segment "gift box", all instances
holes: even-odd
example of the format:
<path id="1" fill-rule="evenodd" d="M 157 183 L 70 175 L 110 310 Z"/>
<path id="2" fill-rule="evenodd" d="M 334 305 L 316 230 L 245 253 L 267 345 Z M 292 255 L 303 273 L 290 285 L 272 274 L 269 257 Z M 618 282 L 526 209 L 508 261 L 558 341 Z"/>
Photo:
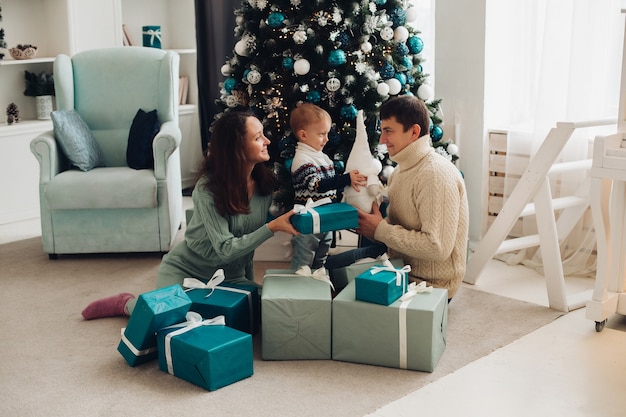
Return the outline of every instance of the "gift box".
<path id="1" fill-rule="evenodd" d="M 173 285 L 139 295 L 134 309 L 126 327 L 123 331 L 121 340 L 118 346 L 118 350 L 130 366 L 135 366 L 157 358 L 157 349 L 156 330 L 183 321 L 191 305 L 191 301 L 180 285 Z"/>
<path id="2" fill-rule="evenodd" d="M 372 260 L 374 261 L 358 262 L 345 267 L 334 269 L 332 272 L 332 280 L 338 289 L 344 288 L 348 283 L 353 281 L 357 275 L 359 275 L 373 267 L 382 265 L 382 260 Z M 395 267 L 402 268 L 404 264 L 402 259 L 394 259 L 389 261 Z"/>
<path id="3" fill-rule="evenodd" d="M 161 39 L 161 26 L 142 26 L 142 38 L 143 46 L 145 47 L 162 48 Z"/>
<path id="4" fill-rule="evenodd" d="M 332 355 L 334 360 L 421 371 L 432 372 L 444 351 L 446 344 L 448 309 L 447 290 L 432 288 L 430 292 L 416 293 L 412 283 L 407 294 L 388 306 L 355 300 L 355 281 L 351 283 L 333 299 L 332 332 Z"/>
<path id="5" fill-rule="evenodd" d="M 345 229 L 352 229 L 358 227 L 358 213 L 357 209 L 345 203 L 332 203 L 316 206 L 309 204 L 305 206 L 297 206 L 293 209 L 297 211 L 290 219 L 294 227 L 301 233 L 308 234 L 312 234 Z"/>
<path id="6" fill-rule="evenodd" d="M 197 288 L 189 287 L 192 280 L 188 278 L 183 281 L 183 286 L 192 289 L 186 291 L 192 303 L 190 310 L 199 313 L 202 317 L 207 318 L 215 317 L 221 315 L 225 316 L 226 322 L 229 327 L 255 335 L 259 328 L 260 314 L 260 303 L 258 287 L 254 285 L 233 284 L 222 282 L 218 285 L 212 288 L 204 288 L 201 282 L 197 280 L 203 287 Z"/>
<path id="7" fill-rule="evenodd" d="M 232 328 L 225 325 L 224 316 L 219 316 L 212 319 L 204 320 L 196 313 L 192 312 L 187 316 L 188 322 L 162 329 L 157 332 L 159 367 L 162 370 L 208 390 L 213 391 L 253 375 L 253 347 L 251 335 Z"/>
<path id="8" fill-rule="evenodd" d="M 355 277 L 355 296 L 357 300 L 379 304 L 387 306 L 400 298 L 405 293 L 407 288 L 408 274 L 410 270 L 410 266 L 405 266 L 401 268 L 395 268 L 388 260 L 383 264 L 375 265 Z"/>
<path id="9" fill-rule="evenodd" d="M 290 270 L 267 270 L 264 278 L 261 302 L 261 312 L 262 358 L 268 360 L 331 359 L 331 287 L 328 281 L 315 279 L 311 277 L 299 275 Z"/>

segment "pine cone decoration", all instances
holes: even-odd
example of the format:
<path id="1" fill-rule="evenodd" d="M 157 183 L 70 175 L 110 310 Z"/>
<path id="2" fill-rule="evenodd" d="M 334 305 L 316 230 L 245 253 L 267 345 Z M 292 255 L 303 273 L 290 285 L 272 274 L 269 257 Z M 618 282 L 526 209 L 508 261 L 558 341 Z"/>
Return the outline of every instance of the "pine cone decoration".
<path id="1" fill-rule="evenodd" d="M 7 108 L 6 110 L 7 118 L 7 123 L 10 124 L 19 122 L 20 118 L 19 114 L 19 110 L 16 104 L 14 103 L 10 103 Z"/>

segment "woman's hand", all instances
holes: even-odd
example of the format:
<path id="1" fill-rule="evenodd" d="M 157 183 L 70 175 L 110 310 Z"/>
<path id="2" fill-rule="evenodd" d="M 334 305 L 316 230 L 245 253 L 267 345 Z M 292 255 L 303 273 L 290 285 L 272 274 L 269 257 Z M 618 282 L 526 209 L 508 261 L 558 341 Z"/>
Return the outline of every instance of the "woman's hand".
<path id="1" fill-rule="evenodd" d="M 296 236 L 300 234 L 293 226 L 290 221 L 290 217 L 296 213 L 293 209 L 268 222 L 268 226 L 271 232 L 275 233 L 278 231 L 282 231 L 290 234 Z"/>

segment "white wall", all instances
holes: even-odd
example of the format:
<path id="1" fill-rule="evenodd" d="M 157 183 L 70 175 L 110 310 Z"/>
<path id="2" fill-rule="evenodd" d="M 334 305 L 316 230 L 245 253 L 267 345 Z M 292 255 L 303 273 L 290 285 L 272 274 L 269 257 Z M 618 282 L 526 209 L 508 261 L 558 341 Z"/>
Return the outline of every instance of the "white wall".
<path id="1" fill-rule="evenodd" d="M 465 176 L 469 205 L 470 220 L 469 233 L 470 240 L 477 241 L 482 237 L 483 224 L 486 224 L 487 214 L 483 208 L 486 202 L 488 155 L 487 137 L 484 120 L 485 60 L 485 22 L 486 0 L 437 0 L 434 4 L 435 14 L 435 96 L 442 99 L 444 138 L 448 140 L 452 139 L 459 147 L 459 158 L 458 165 Z"/>

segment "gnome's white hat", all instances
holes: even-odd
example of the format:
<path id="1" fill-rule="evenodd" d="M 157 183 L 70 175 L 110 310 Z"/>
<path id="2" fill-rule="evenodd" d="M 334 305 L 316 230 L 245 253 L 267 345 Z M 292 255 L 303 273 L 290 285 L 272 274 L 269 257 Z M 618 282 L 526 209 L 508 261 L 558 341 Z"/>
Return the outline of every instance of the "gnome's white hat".
<path id="1" fill-rule="evenodd" d="M 356 123 L 356 135 L 354 144 L 346 162 L 346 171 L 348 172 L 357 169 L 362 175 L 376 175 L 382 170 L 382 164 L 372 156 L 369 145 L 364 119 L 363 110 L 359 110 L 357 114 Z"/>

